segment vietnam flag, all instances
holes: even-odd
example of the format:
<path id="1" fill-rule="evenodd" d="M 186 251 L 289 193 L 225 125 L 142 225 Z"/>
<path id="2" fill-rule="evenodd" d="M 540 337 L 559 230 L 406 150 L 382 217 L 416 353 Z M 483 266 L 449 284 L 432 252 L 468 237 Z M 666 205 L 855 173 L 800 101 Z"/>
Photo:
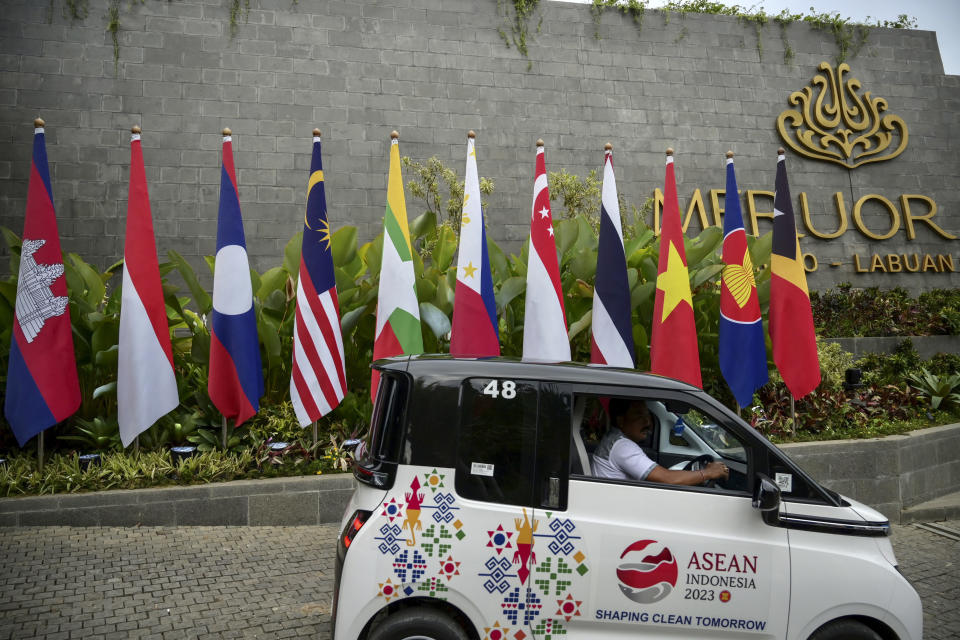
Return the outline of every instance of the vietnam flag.
<path id="1" fill-rule="evenodd" d="M 821 378 L 812 313 L 804 268 L 796 231 L 794 214 L 785 165 L 785 158 L 782 147 L 778 152 L 778 160 L 775 184 L 774 216 L 771 265 L 772 269 L 769 320 L 769 331 L 773 347 L 773 359 L 784 381 L 794 398 L 802 398 L 817 387 Z"/>
<path id="2" fill-rule="evenodd" d="M 12 325 L 4 413 L 21 447 L 35 435 L 69 417 L 80 405 L 81 397 L 74 352 L 67 290 L 45 146 L 44 121 L 38 118 L 34 123 L 33 159 L 30 173 L 16 296 L 14 321 Z"/>
<path id="3" fill-rule="evenodd" d="M 415 276 L 412 247 L 410 242 L 402 178 L 401 174 L 398 141 L 399 134 L 395 131 L 391 133 L 387 201 L 384 222 L 384 235 L 378 298 L 377 315 L 373 360 L 404 354 L 422 353 L 423 346 L 418 301 L 415 286 Z M 375 402 L 380 373 L 374 369 L 371 380 L 371 397 Z"/>
<path id="4" fill-rule="evenodd" d="M 657 374 L 681 380 L 698 387 L 702 387 L 696 331 L 678 200 L 674 170 L 673 150 L 668 148 L 667 153 L 664 195 L 664 211 L 661 221 L 659 262 L 650 350 L 651 354 L 651 372 Z"/>
<path id="5" fill-rule="evenodd" d="M 500 356 L 497 314 L 490 265 L 487 248 L 475 148 L 475 134 L 471 130 L 468 134 L 468 143 L 463 204 L 460 234 L 458 263 L 450 348 L 451 355 L 464 357 Z"/>

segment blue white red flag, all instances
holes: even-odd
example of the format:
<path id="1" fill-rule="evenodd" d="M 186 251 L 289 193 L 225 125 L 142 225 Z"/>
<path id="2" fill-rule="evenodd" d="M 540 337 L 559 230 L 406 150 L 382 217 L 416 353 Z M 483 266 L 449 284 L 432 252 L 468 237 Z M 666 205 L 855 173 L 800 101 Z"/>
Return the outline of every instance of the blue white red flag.
<path id="1" fill-rule="evenodd" d="M 224 130 L 223 152 L 214 279 L 208 390 L 212 402 L 223 415 L 238 426 L 258 412 L 259 400 L 264 392 L 264 385 L 249 264 L 235 174 L 230 130 Z"/>
<path id="2" fill-rule="evenodd" d="M 485 233 L 475 149 L 474 133 L 469 132 L 462 216 L 461 221 L 457 275 L 451 336 L 450 354 L 461 357 L 500 356 L 497 313 Z"/>
<path id="3" fill-rule="evenodd" d="M 605 157 L 601 201 L 601 212 L 596 276 L 594 292 L 592 318 L 591 363 L 628 368 L 635 368 L 635 352 L 631 319 L 631 298 L 627 273 L 620 213 L 612 159 L 612 149 L 606 149 Z"/>
<path id="4" fill-rule="evenodd" d="M 723 262 L 719 332 L 719 358 L 721 371 L 740 407 L 746 407 L 751 403 L 755 390 L 768 381 L 768 375 L 764 336 L 753 266 L 746 239 L 732 155 L 726 159 L 726 188 L 724 218 L 724 237 L 722 251 Z"/>
<path id="5" fill-rule="evenodd" d="M 45 147 L 43 121 L 38 119 L 35 123 L 33 158 L 29 182 L 15 308 L 8 368 L 4 413 L 21 447 L 32 437 L 65 419 L 75 412 L 81 400 L 72 336 L 67 291 Z"/>
<path id="6" fill-rule="evenodd" d="M 327 219 L 320 137 L 318 131 L 314 131 L 312 161 L 308 187 L 298 282 L 290 395 L 301 428 L 332 411 L 342 400 L 347 390 L 340 320 L 329 225 Z"/>
<path id="7" fill-rule="evenodd" d="M 159 268 L 142 152 L 139 127 L 134 127 L 131 139 L 131 159 L 118 349 L 118 377 L 117 384 L 119 429 L 122 443 L 126 446 L 161 417 L 179 405 L 170 338 Z"/>
<path id="8" fill-rule="evenodd" d="M 538 140 L 531 219 L 530 241 L 528 255 L 522 358 L 538 361 L 569 361 L 571 357 L 559 270 L 559 264 L 552 219 L 543 145 Z"/>

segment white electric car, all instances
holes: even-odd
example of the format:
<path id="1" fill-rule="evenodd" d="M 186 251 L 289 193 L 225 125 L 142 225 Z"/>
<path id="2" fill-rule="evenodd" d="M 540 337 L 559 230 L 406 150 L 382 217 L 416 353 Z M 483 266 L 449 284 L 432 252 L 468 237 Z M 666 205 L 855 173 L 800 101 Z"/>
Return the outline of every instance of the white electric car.
<path id="1" fill-rule="evenodd" d="M 571 364 L 535 364 L 503 359 L 471 360 L 423 356 L 378 361 L 381 379 L 368 438 L 356 451 L 356 488 L 344 517 L 338 553 L 333 619 L 335 640 L 486 640 L 644 638 L 680 639 L 753 638 L 812 640 L 920 640 L 923 612 L 918 595 L 898 570 L 889 539 L 890 525 L 880 513 L 820 486 L 772 444 L 706 393 L 680 382 L 636 372 Z M 644 402 L 654 422 L 643 451 L 664 468 L 697 468 L 718 459 L 729 468 L 729 478 L 692 487 L 602 479 L 591 474 L 591 451 L 609 426 L 606 410 L 612 397 Z"/>

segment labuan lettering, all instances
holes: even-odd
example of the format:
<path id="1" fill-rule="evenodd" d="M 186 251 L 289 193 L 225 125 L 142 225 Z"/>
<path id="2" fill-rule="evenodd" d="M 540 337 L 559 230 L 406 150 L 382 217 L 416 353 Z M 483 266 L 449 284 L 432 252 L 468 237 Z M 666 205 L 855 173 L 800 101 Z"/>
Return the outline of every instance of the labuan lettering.
<path id="1" fill-rule="evenodd" d="M 757 556 L 753 556 L 708 552 L 701 553 L 698 557 L 697 552 L 693 552 L 687 566 L 688 570 L 712 571 L 757 574 Z"/>
<path id="2" fill-rule="evenodd" d="M 883 256 L 874 253 L 869 259 L 862 259 L 858 254 L 854 254 L 854 268 L 856 273 L 872 273 L 876 272 L 889 273 L 905 273 L 928 272 L 942 273 L 955 272 L 955 263 L 952 255 L 936 254 L 887 254 Z"/>
<path id="3" fill-rule="evenodd" d="M 693 585 L 734 588 L 755 589 L 756 587 L 754 579 L 750 577 L 734 576 L 723 576 L 703 574 L 692 574 L 688 573 L 686 576 L 686 584 Z"/>

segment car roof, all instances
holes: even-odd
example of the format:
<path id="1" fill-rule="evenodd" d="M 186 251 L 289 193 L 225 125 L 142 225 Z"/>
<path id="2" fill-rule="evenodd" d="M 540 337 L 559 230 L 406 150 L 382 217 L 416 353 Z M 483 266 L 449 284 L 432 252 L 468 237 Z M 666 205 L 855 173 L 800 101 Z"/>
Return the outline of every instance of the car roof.
<path id="1" fill-rule="evenodd" d="M 448 378 L 452 381 L 471 377 L 522 378 L 531 378 L 543 381 L 658 388 L 690 392 L 703 392 L 698 388 L 677 380 L 636 370 L 572 362 L 544 362 L 505 357 L 473 358 L 457 358 L 444 354 L 420 354 L 399 356 L 379 360 L 372 364 L 375 369 L 386 371 L 403 372 L 415 379 L 423 377 L 432 378 Z"/>

